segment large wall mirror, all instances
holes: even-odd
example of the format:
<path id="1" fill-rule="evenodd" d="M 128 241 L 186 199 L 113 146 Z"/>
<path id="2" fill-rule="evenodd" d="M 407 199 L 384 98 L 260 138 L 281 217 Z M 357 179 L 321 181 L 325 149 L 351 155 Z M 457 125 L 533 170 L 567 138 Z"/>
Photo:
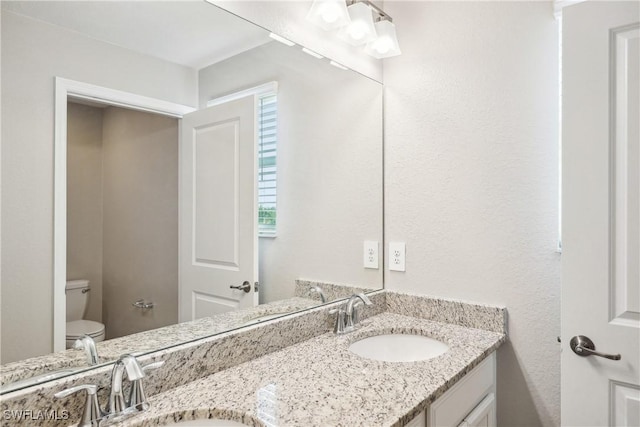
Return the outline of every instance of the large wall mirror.
<path id="1" fill-rule="evenodd" d="M 382 84 L 296 45 L 291 46 L 271 37 L 269 31 L 206 2 L 130 2 L 2 1 L 2 215 L 1 352 L 3 392 L 23 386 L 22 380 L 43 381 L 115 359 L 124 352 L 142 353 L 277 317 L 360 292 L 383 288 L 383 173 Z M 77 338 L 87 335 L 95 341 L 99 359 L 91 363 Z"/>

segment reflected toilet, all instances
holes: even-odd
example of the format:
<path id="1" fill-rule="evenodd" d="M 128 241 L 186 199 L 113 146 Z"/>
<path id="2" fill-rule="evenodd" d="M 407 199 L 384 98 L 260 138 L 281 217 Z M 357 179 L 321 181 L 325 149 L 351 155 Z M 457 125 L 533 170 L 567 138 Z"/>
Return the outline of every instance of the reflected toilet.
<path id="1" fill-rule="evenodd" d="M 105 327 L 103 323 L 83 319 L 88 302 L 88 294 L 90 290 L 89 280 L 81 280 L 71 280 L 67 281 L 65 290 L 66 296 L 66 348 L 72 348 L 76 340 L 83 335 L 89 335 L 96 343 L 105 340 Z"/>

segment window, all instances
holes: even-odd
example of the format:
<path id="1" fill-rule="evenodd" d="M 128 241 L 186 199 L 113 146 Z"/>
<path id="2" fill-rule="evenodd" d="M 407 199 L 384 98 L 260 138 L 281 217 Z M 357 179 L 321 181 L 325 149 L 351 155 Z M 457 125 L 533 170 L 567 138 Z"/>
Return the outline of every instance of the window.
<path id="1" fill-rule="evenodd" d="M 258 230 L 260 235 L 275 235 L 276 227 L 277 172 L 277 95 L 273 94 L 259 96 L 258 103 Z"/>

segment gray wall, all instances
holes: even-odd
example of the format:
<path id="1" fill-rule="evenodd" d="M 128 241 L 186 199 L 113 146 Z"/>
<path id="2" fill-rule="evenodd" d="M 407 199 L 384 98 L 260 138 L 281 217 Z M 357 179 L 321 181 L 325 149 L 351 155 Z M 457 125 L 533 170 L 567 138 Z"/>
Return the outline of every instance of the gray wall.
<path id="1" fill-rule="evenodd" d="M 194 70 L 142 55 L 9 12 L 2 11 L 2 64 L 2 226 L 1 329 L 2 346 L 0 360 L 3 363 L 51 352 L 52 348 L 53 195 L 54 77 L 58 76 L 188 105 L 196 105 L 197 75 Z M 21 323 L 23 328 L 15 328 L 16 323 Z M 25 312 L 25 303 L 30 311 Z"/>
<path id="2" fill-rule="evenodd" d="M 107 339 L 177 323 L 178 303 L 178 119 L 113 107 L 103 109 L 70 103 L 68 107 L 68 154 L 67 177 L 68 184 L 67 275 L 68 279 L 89 279 L 91 283 L 88 308 L 85 318 L 105 323 Z M 139 298 L 156 303 L 155 309 L 144 311 L 133 307 L 131 303 Z"/>
<path id="3" fill-rule="evenodd" d="M 101 108 L 71 103 L 68 103 L 67 116 L 67 280 L 86 279 L 90 281 L 91 291 L 88 295 L 89 299 L 85 319 L 102 322 L 102 276 L 103 244 L 102 151 L 103 116 Z"/>
<path id="4" fill-rule="evenodd" d="M 178 315 L 178 119 L 135 111 L 110 107 L 104 110 L 103 138 L 104 250 L 103 273 L 103 315 L 106 326 L 107 339 L 177 323 Z M 155 302 L 156 306 L 153 310 L 141 310 L 132 306 L 133 302 L 139 299 Z"/>
<path id="5" fill-rule="evenodd" d="M 295 279 L 303 278 L 380 288 L 382 283 L 382 268 L 375 270 L 363 268 L 363 240 L 382 240 L 382 91 L 379 84 L 350 71 L 340 70 L 299 51 L 276 42 L 271 42 L 200 71 L 200 106 L 205 106 L 208 100 L 270 81 L 278 81 L 277 238 L 260 238 L 259 275 L 261 283 L 261 303 L 294 296 Z"/>
<path id="6" fill-rule="evenodd" d="M 508 308 L 510 340 L 498 351 L 498 424 L 504 426 L 560 425 L 560 347 L 556 340 L 560 324 L 560 256 L 556 252 L 558 226 L 558 22 L 554 20 L 551 2 L 388 2 L 384 7 L 395 20 L 403 54 L 384 63 L 386 163 L 385 192 L 386 239 L 407 242 L 407 273 L 387 272 L 386 285 L 389 289 L 503 305 Z"/>

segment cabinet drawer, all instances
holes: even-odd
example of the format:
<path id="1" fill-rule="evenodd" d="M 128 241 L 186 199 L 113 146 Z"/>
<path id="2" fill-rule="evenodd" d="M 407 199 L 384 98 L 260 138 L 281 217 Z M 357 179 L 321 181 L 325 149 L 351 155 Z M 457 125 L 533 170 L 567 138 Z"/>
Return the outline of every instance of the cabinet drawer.
<path id="1" fill-rule="evenodd" d="M 495 351 L 464 377 L 454 386 L 434 402 L 429 408 L 427 413 L 428 427 L 454 427 L 459 426 L 472 411 L 490 394 L 495 392 Z"/>
<path id="2" fill-rule="evenodd" d="M 473 410 L 470 414 L 466 416 L 462 423 L 457 427 L 493 427 L 495 424 L 495 400 L 494 393 L 490 393 Z"/>
<path id="3" fill-rule="evenodd" d="M 409 423 L 404 426 L 406 427 L 426 427 L 426 411 L 422 411 L 422 412 L 412 419 Z"/>

